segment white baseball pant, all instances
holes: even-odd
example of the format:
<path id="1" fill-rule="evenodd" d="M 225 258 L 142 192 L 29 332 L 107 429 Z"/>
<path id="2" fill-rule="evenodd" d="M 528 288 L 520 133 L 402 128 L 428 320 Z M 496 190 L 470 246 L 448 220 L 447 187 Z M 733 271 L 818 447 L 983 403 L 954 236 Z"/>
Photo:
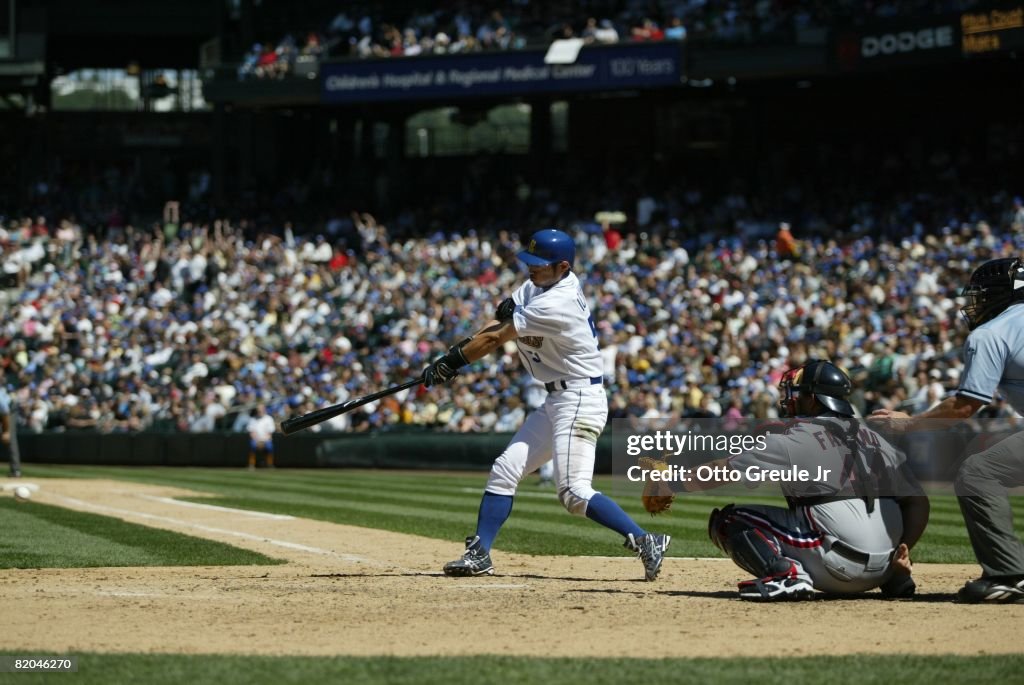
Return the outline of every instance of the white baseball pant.
<path id="1" fill-rule="evenodd" d="M 608 414 L 607 397 L 601 384 L 550 392 L 542 406 L 529 414 L 522 425 L 492 467 L 486 488 L 488 492 L 501 495 L 514 495 L 521 479 L 551 458 L 554 466 L 554 479 L 560 501 L 570 513 L 585 516 L 587 504 L 596 492 L 592 486 L 597 438 L 604 429 Z"/>

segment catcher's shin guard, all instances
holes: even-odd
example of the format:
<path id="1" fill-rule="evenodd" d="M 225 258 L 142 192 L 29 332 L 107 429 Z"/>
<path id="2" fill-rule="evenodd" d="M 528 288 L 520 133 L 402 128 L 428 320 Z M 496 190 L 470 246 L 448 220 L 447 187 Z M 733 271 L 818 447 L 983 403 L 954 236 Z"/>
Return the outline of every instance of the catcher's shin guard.
<path id="1" fill-rule="evenodd" d="M 770 533 L 762 530 L 735 516 L 735 506 L 730 504 L 721 510 L 715 509 L 709 518 L 709 535 L 712 541 L 740 567 L 759 578 L 784 574 L 790 570 L 792 563 L 781 554 L 781 547 L 777 539 Z"/>

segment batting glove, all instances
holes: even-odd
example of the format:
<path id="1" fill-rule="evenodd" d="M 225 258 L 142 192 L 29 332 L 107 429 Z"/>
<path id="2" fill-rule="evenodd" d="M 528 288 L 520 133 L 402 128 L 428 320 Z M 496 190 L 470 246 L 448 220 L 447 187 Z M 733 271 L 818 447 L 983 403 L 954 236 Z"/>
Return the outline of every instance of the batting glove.
<path id="1" fill-rule="evenodd" d="M 453 378 L 458 375 L 458 369 L 452 369 L 446 362 L 443 356 L 424 369 L 423 374 L 423 385 L 428 388 L 449 382 Z"/>
<path id="2" fill-rule="evenodd" d="M 431 363 L 423 372 L 423 385 L 428 388 L 448 382 L 458 374 L 460 368 L 466 365 L 468 361 L 462 351 L 462 346 L 470 339 L 467 339 L 449 349 L 448 353 Z"/>

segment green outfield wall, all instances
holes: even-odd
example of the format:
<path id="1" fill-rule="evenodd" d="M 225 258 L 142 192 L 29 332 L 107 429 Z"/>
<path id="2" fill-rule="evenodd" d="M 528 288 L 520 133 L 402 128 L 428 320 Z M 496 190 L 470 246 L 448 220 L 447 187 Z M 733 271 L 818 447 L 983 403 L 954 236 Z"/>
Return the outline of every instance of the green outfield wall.
<path id="1" fill-rule="evenodd" d="M 487 470 L 511 438 L 511 434 L 460 434 L 419 431 L 394 431 L 352 435 L 339 433 L 303 433 L 290 436 L 276 435 L 274 439 L 275 463 L 281 467 L 444 469 Z M 247 435 L 227 432 L 205 433 L 161 433 L 103 434 L 84 432 L 54 432 L 38 434 L 18 433 L 22 463 L 118 465 L 244 467 L 247 463 L 249 440 Z M 606 432 L 598 442 L 597 471 L 604 474 L 611 471 L 611 432 Z"/>

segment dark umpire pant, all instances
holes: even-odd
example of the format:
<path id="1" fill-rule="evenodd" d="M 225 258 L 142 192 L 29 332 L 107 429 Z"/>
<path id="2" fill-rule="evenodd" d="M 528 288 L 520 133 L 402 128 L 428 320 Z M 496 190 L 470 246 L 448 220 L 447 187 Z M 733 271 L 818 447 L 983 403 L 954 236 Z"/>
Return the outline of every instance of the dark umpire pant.
<path id="1" fill-rule="evenodd" d="M 1024 545 L 1014 532 L 1012 511 L 1007 492 L 1008 488 L 1024 485 L 1024 432 L 1011 435 L 992 447 L 966 458 L 957 473 L 955 488 L 975 555 L 986 576 L 1024 576 Z"/>

